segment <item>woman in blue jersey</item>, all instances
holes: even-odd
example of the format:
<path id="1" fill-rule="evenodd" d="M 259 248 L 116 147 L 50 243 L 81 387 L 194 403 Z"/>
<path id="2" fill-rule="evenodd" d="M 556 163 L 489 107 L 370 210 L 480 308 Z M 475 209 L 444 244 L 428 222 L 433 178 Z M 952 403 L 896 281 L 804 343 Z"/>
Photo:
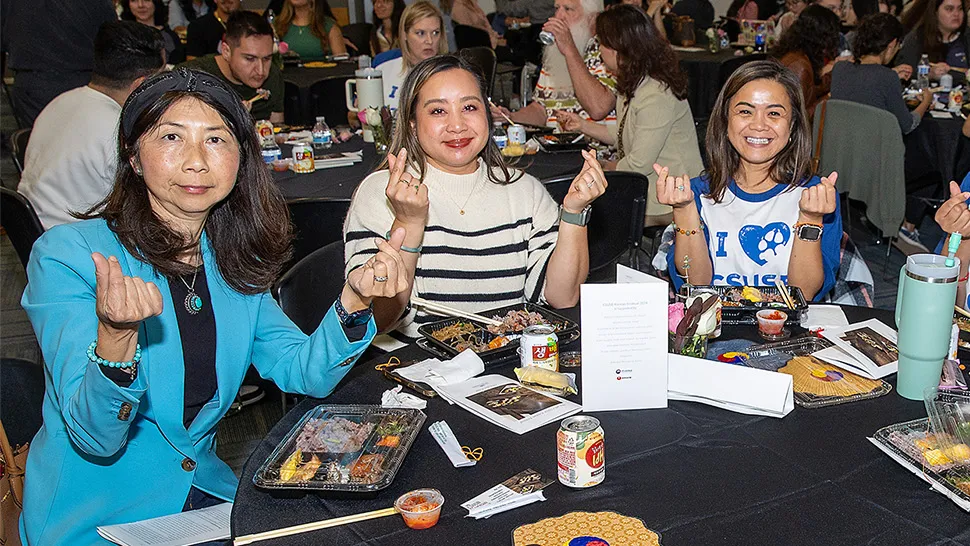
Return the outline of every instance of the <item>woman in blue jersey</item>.
<path id="1" fill-rule="evenodd" d="M 667 168 L 655 164 L 658 175 L 657 189 L 659 202 L 673 207 L 675 243 L 667 258 L 670 274 L 677 289 L 686 280 L 695 285 L 771 286 L 776 279 L 800 288 L 807 299 L 820 299 L 833 287 L 838 266 L 842 232 L 835 172 L 820 179 L 811 173 L 811 125 L 808 121 L 797 76 L 776 61 L 758 61 L 746 64 L 731 76 L 718 97 L 707 129 L 706 146 L 710 157 L 709 168 L 700 177 L 670 176 Z"/>

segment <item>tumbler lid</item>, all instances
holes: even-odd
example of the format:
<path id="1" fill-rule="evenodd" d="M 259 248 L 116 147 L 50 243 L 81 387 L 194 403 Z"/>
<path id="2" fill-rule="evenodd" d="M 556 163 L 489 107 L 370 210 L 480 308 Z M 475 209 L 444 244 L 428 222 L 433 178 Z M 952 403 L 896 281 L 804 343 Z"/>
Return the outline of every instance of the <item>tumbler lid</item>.
<path id="1" fill-rule="evenodd" d="M 952 267 L 945 264 L 947 257 L 933 254 L 915 254 L 908 257 L 905 266 L 907 276 L 920 281 L 934 283 L 945 283 L 956 282 L 959 275 L 960 267 L 959 259 L 955 259 L 955 263 Z"/>

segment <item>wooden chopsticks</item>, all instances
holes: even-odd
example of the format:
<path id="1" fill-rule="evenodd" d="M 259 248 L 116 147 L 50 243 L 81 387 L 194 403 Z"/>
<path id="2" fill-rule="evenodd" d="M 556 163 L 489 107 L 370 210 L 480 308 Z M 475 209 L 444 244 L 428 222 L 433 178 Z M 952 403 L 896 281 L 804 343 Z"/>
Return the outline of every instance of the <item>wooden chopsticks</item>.
<path id="1" fill-rule="evenodd" d="M 392 515 L 397 513 L 395 507 L 323 520 L 239 537 L 233 541 L 234 546 L 241 546 L 251 544 L 255 542 L 288 536 L 321 529 L 329 528 Z"/>
<path id="2" fill-rule="evenodd" d="M 791 295 L 788 290 L 786 285 L 777 278 L 773 280 L 776 287 L 781 295 L 785 303 L 788 308 L 794 310 L 795 308 L 794 300 L 792 299 Z"/>
<path id="3" fill-rule="evenodd" d="M 480 322 L 489 326 L 500 326 L 503 322 L 474 313 L 467 312 L 423 299 L 419 297 L 412 297 L 411 300 L 412 305 L 419 306 L 437 314 L 441 314 L 454 317 L 463 318 Z"/>

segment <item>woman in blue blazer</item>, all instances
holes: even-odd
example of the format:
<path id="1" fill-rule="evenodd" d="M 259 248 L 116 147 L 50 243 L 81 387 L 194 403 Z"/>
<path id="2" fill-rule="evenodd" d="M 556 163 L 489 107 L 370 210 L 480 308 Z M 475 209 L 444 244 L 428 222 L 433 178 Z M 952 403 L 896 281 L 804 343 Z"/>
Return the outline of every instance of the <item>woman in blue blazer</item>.
<path id="1" fill-rule="evenodd" d="M 408 285 L 400 276 L 402 229 L 380 244 L 368 264 L 350 273 L 342 293 L 313 334 L 306 336 L 286 317 L 267 291 L 289 255 L 291 229 L 284 203 L 264 165 L 252 122 L 239 97 L 217 78 L 181 68 L 149 79 L 131 94 L 121 114 L 118 175 L 112 193 L 81 222 L 55 227 L 35 243 L 28 268 L 29 282 L 22 301 L 35 330 L 45 358 L 46 382 L 42 427 L 33 441 L 27 463 L 24 506 L 20 529 L 25 545 L 75 545 L 101 542 L 95 527 L 155 517 L 233 499 L 238 480 L 215 453 L 216 426 L 232 403 L 250 363 L 285 391 L 322 398 L 331 392 L 376 333 L 369 306 L 374 296 L 391 297 Z"/>

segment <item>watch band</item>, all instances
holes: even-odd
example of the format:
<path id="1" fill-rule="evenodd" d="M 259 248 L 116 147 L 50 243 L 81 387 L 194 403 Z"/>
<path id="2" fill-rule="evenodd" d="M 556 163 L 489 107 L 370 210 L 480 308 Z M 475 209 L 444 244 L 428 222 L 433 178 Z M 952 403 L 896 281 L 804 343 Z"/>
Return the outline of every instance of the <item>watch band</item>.
<path id="1" fill-rule="evenodd" d="M 588 224 L 591 210 L 591 205 L 587 205 L 580 213 L 574 213 L 567 211 L 560 205 L 560 221 L 571 224 L 584 227 Z"/>
<path id="2" fill-rule="evenodd" d="M 372 314 L 372 306 L 368 306 L 367 308 L 350 313 L 343 306 L 339 298 L 337 298 L 334 305 L 335 311 L 341 324 L 346 327 L 352 327 L 364 324 L 369 320 Z"/>

